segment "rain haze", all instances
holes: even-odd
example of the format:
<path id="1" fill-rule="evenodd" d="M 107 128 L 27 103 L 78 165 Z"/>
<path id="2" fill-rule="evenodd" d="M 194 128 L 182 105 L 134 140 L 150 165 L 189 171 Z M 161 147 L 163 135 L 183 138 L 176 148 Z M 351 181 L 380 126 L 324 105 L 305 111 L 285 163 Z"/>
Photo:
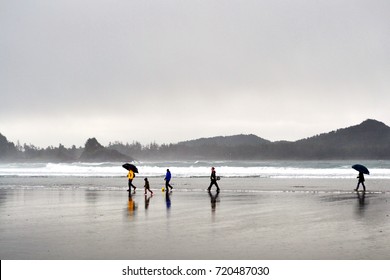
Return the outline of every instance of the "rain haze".
<path id="1" fill-rule="evenodd" d="M 296 140 L 332 130 L 357 124 L 369 118 L 390 124 L 389 106 L 390 102 L 390 0 L 336 0 L 254 1 L 214 0 L 200 1 L 94 0 L 24 1 L 2 0 L 0 4 L 0 132 L 13 142 L 30 143 L 42 147 L 60 144 L 82 146 L 89 137 L 95 137 L 105 146 L 111 141 L 173 143 L 194 138 L 252 133 L 269 140 Z"/>

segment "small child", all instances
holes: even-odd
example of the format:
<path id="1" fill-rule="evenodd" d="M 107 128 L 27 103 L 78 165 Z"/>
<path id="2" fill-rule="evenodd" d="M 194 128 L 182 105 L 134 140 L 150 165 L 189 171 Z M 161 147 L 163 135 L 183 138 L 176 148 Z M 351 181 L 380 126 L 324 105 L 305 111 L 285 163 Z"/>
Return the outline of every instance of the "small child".
<path id="1" fill-rule="evenodd" d="M 150 189 L 150 187 L 149 183 L 148 178 L 143 179 L 145 180 L 145 186 L 144 184 L 145 191 L 145 195 L 147 195 L 147 191 L 148 191 L 152 194 L 150 195 L 153 195 L 153 193 Z"/>

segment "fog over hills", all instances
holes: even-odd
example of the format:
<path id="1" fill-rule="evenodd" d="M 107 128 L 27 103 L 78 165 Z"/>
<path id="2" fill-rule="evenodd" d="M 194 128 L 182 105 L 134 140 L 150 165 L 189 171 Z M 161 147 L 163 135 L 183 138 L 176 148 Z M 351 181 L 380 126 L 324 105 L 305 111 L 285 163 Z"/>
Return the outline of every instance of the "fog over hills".
<path id="1" fill-rule="evenodd" d="M 270 143 L 270 141 L 264 139 L 252 134 L 247 135 L 239 134 L 241 135 L 225 136 L 219 136 L 208 138 L 203 138 L 181 142 L 177 143 L 180 145 L 184 145 L 190 147 L 198 147 L 204 145 L 216 144 L 217 145 L 229 147 L 248 145 L 250 146 L 262 144 L 266 143 Z"/>
<path id="2" fill-rule="evenodd" d="M 32 145 L 16 145 L 0 133 L 0 161 L 45 161 L 50 162 L 93 161 L 113 161 L 152 160 L 195 160 L 199 159 L 216 160 L 301 160 L 364 159 L 390 159 L 390 127 L 380 121 L 369 119 L 360 124 L 317 135 L 296 141 L 278 141 L 272 142 L 252 134 L 246 135 L 220 136 L 190 140 L 172 144 L 164 144 L 160 145 L 153 143 L 146 145 L 142 145 L 138 142 L 124 144 L 119 142 L 111 143 L 106 147 L 102 146 L 95 137 L 87 140 L 85 147 L 79 147 L 65 148 L 61 143 L 58 147 L 38 148 Z"/>

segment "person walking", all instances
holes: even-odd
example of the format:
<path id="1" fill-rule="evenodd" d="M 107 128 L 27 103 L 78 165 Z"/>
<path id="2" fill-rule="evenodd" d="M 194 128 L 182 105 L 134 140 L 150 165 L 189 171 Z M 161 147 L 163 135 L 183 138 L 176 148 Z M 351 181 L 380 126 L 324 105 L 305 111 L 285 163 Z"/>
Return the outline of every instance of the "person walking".
<path id="1" fill-rule="evenodd" d="M 209 193 L 211 191 L 211 187 L 214 185 L 216 186 L 217 190 L 218 193 L 220 190 L 220 189 L 217 183 L 217 179 L 218 179 L 216 175 L 216 172 L 214 167 L 212 167 L 211 170 L 211 174 L 210 178 L 211 182 L 209 187 L 208 188 Z"/>
<path id="2" fill-rule="evenodd" d="M 126 190 L 130 192 L 132 187 L 133 187 L 134 191 L 136 190 L 136 186 L 133 185 L 132 182 L 135 176 L 135 173 L 131 170 L 129 170 L 129 172 L 127 176 L 128 178 L 128 190 Z"/>
<path id="3" fill-rule="evenodd" d="M 150 190 L 150 185 L 148 179 L 149 178 L 146 178 L 144 179 L 145 183 L 144 187 L 145 189 L 145 193 L 143 194 L 147 195 L 148 190 L 151 194 L 152 195 L 153 195 L 153 191 Z"/>
<path id="4" fill-rule="evenodd" d="M 169 191 L 169 187 L 172 191 L 173 187 L 170 184 L 171 176 L 172 178 L 170 170 L 168 168 L 164 179 L 165 181 L 165 191 Z"/>
<path id="5" fill-rule="evenodd" d="M 360 184 L 362 184 L 364 193 L 366 190 L 364 182 L 365 182 L 364 174 L 361 172 L 359 172 L 359 174 L 357 178 L 358 178 L 358 183 L 356 188 L 355 191 L 359 191 L 358 190 L 360 186 Z"/>

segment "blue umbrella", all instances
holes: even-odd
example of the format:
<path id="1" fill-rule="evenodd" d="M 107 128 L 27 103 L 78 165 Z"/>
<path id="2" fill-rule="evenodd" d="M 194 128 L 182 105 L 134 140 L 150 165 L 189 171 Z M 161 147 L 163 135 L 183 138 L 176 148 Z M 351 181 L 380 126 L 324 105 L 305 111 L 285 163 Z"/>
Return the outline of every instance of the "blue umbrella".
<path id="1" fill-rule="evenodd" d="M 369 170 L 364 166 L 360 164 L 356 164 L 352 166 L 352 168 L 359 172 L 363 172 L 362 173 L 370 175 L 369 174 Z"/>

